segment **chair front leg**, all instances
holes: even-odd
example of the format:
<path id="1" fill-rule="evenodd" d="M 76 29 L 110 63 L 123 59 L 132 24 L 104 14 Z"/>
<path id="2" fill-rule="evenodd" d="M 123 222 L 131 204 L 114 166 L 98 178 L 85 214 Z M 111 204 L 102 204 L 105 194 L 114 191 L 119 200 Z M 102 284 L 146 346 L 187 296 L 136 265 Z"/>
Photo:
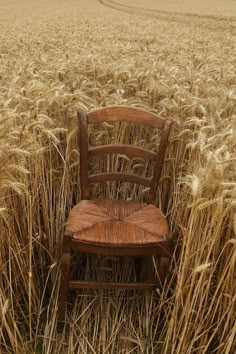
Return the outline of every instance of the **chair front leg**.
<path id="1" fill-rule="evenodd" d="M 71 253 L 71 242 L 72 238 L 65 233 L 64 239 L 63 242 L 62 257 L 61 262 L 61 281 L 59 295 L 58 321 L 63 322 L 65 321 L 65 317 L 67 305 L 68 292 L 69 288 L 70 273 Z"/>

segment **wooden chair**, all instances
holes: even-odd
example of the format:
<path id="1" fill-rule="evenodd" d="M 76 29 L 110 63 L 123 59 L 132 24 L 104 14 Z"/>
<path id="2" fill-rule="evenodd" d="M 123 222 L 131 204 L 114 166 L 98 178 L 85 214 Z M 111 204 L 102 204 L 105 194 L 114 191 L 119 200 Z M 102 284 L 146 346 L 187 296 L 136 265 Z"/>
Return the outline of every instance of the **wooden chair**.
<path id="1" fill-rule="evenodd" d="M 58 320 L 64 322 L 68 292 L 70 288 L 143 289 L 149 289 L 156 288 L 162 284 L 168 270 L 172 252 L 171 242 L 168 238 L 169 232 L 168 224 L 161 210 L 153 205 L 159 181 L 169 134 L 171 122 L 155 115 L 139 109 L 119 106 L 100 109 L 90 113 L 78 112 L 79 124 L 80 164 L 81 200 L 70 212 L 66 225 L 63 243 L 61 270 L 61 283 L 59 297 L 59 307 Z M 152 282 L 126 283 L 83 281 L 69 279 L 72 250 L 89 253 L 118 256 L 136 256 L 159 255 L 164 261 L 159 271 L 159 280 Z M 137 123 L 161 129 L 161 139 L 158 153 L 135 146 L 119 144 L 98 146 L 94 147 L 88 146 L 88 124 L 105 121 Z M 89 155 L 106 154 L 113 154 L 120 153 L 154 160 L 154 170 L 152 178 L 145 178 L 140 176 L 123 173 L 102 173 L 89 175 L 88 170 Z M 117 180 L 126 181 L 143 185 L 150 187 L 148 204 L 130 201 L 98 199 L 89 201 L 89 193 L 88 184 L 93 182 Z"/>

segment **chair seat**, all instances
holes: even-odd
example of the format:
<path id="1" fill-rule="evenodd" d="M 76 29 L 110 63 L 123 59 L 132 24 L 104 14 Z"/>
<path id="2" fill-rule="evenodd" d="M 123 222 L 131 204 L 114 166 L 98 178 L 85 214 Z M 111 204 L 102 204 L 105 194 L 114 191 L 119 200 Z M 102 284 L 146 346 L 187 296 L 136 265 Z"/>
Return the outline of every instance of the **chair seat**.
<path id="1" fill-rule="evenodd" d="M 167 222 L 161 210 L 151 204 L 117 200 L 98 199 L 96 200 L 81 200 L 70 212 L 66 226 L 66 230 L 72 232 L 73 239 L 82 242 L 105 245 L 124 246 L 139 246 L 157 244 L 163 241 L 169 234 L 169 230 Z"/>

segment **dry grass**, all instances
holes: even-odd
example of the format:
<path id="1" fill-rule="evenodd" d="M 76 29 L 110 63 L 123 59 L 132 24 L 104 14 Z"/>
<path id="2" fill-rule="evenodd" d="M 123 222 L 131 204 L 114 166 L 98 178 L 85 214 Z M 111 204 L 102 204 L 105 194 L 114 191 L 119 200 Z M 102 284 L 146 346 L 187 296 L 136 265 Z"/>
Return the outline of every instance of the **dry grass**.
<path id="1" fill-rule="evenodd" d="M 122 14 L 98 4 L 81 12 L 70 14 L 76 5 L 71 1 L 66 15 L 53 17 L 50 10 L 46 17 L 20 19 L 2 24 L 0 36 L 0 151 L 1 161 L 0 184 L 0 270 L 0 344 L 3 353 L 194 353 L 235 353 L 236 284 L 235 280 L 236 242 L 236 209 L 235 154 L 236 131 L 235 20 L 230 20 L 178 15 L 148 17 Z M 118 292 L 80 292 L 69 312 L 71 327 L 60 335 L 56 330 L 59 253 L 65 219 L 71 206 L 79 200 L 77 134 L 76 109 L 88 110 L 114 104 L 122 104 L 150 109 L 165 117 L 173 117 L 175 121 L 168 150 L 157 202 L 167 214 L 173 236 L 179 236 L 179 255 L 175 257 L 169 279 L 170 288 L 156 298 L 149 294 Z M 120 269 L 122 279 L 129 279 L 133 275 L 133 265 L 128 259 L 119 264 L 116 259 L 93 257 L 78 261 L 84 277 L 90 272 L 94 276 L 116 275 Z M 119 196 L 142 199 L 143 193 L 127 186 Z M 132 132 L 133 126 L 116 130 L 115 141 L 123 141 Z M 105 126 L 95 129 L 93 136 L 99 144 L 107 139 Z M 155 148 L 156 137 L 140 129 L 134 129 L 140 140 L 146 137 Z M 114 196 L 114 190 L 99 186 L 92 191 L 101 196 Z M 57 9 L 57 13 L 63 14 L 63 10 Z"/>

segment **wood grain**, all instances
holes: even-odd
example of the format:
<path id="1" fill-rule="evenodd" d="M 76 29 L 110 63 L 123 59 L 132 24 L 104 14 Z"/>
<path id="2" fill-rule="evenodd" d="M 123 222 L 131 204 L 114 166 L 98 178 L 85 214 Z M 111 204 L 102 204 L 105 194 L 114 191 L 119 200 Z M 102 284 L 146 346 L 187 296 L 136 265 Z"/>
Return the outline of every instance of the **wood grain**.
<path id="1" fill-rule="evenodd" d="M 138 290 L 147 290 L 154 289 L 158 287 L 158 284 L 156 283 L 145 282 L 125 283 L 106 282 L 90 281 L 73 281 L 73 280 L 69 282 L 69 287 L 72 288 L 79 288 L 100 289 L 117 289 Z"/>
<path id="2" fill-rule="evenodd" d="M 150 126 L 154 128 L 163 128 L 165 121 L 164 119 L 160 117 L 155 114 L 136 108 L 132 107 L 120 106 L 116 106 L 112 107 L 108 107 L 97 110 L 93 112 L 89 112 L 87 115 L 89 124 L 101 122 L 127 122 L 146 125 Z"/>
<path id="3" fill-rule="evenodd" d="M 124 181 L 139 184 L 146 186 L 150 186 L 151 180 L 148 178 L 143 177 L 126 173 L 120 173 L 116 172 L 118 173 L 102 173 L 91 175 L 88 178 L 88 183 L 91 183 L 103 181 Z"/>
<path id="4" fill-rule="evenodd" d="M 94 147 L 89 147 L 89 154 L 93 155 L 102 154 L 125 154 L 125 155 L 138 157 L 146 159 L 150 159 L 152 160 L 156 158 L 156 153 L 152 151 L 136 146 L 134 146 L 123 144 L 108 144 L 106 145 L 102 145 Z"/>
<path id="5" fill-rule="evenodd" d="M 81 241 L 73 238 L 72 242 L 72 246 L 73 250 L 76 250 L 82 253 L 87 253 L 103 255 L 114 256 L 147 256 L 156 255 L 168 257 L 171 257 L 173 250 L 173 246 L 172 242 L 168 240 L 160 242 L 156 244 L 144 245 L 129 245 L 125 246 L 113 245 L 106 244 L 106 245 L 87 242 Z"/>
<path id="6" fill-rule="evenodd" d="M 88 184 L 88 135 L 87 118 L 86 114 L 84 112 L 80 111 L 79 113 L 78 111 L 79 127 L 79 134 L 80 166 L 80 173 L 81 195 L 81 199 L 88 199 L 89 195 Z"/>
<path id="7" fill-rule="evenodd" d="M 166 149 L 167 147 L 170 130 L 172 123 L 171 121 L 165 121 L 165 124 L 163 130 L 159 147 L 159 152 L 156 158 L 156 162 L 154 168 L 153 176 L 150 185 L 150 190 L 148 200 L 149 203 L 154 203 L 158 186 L 164 161 Z"/>

